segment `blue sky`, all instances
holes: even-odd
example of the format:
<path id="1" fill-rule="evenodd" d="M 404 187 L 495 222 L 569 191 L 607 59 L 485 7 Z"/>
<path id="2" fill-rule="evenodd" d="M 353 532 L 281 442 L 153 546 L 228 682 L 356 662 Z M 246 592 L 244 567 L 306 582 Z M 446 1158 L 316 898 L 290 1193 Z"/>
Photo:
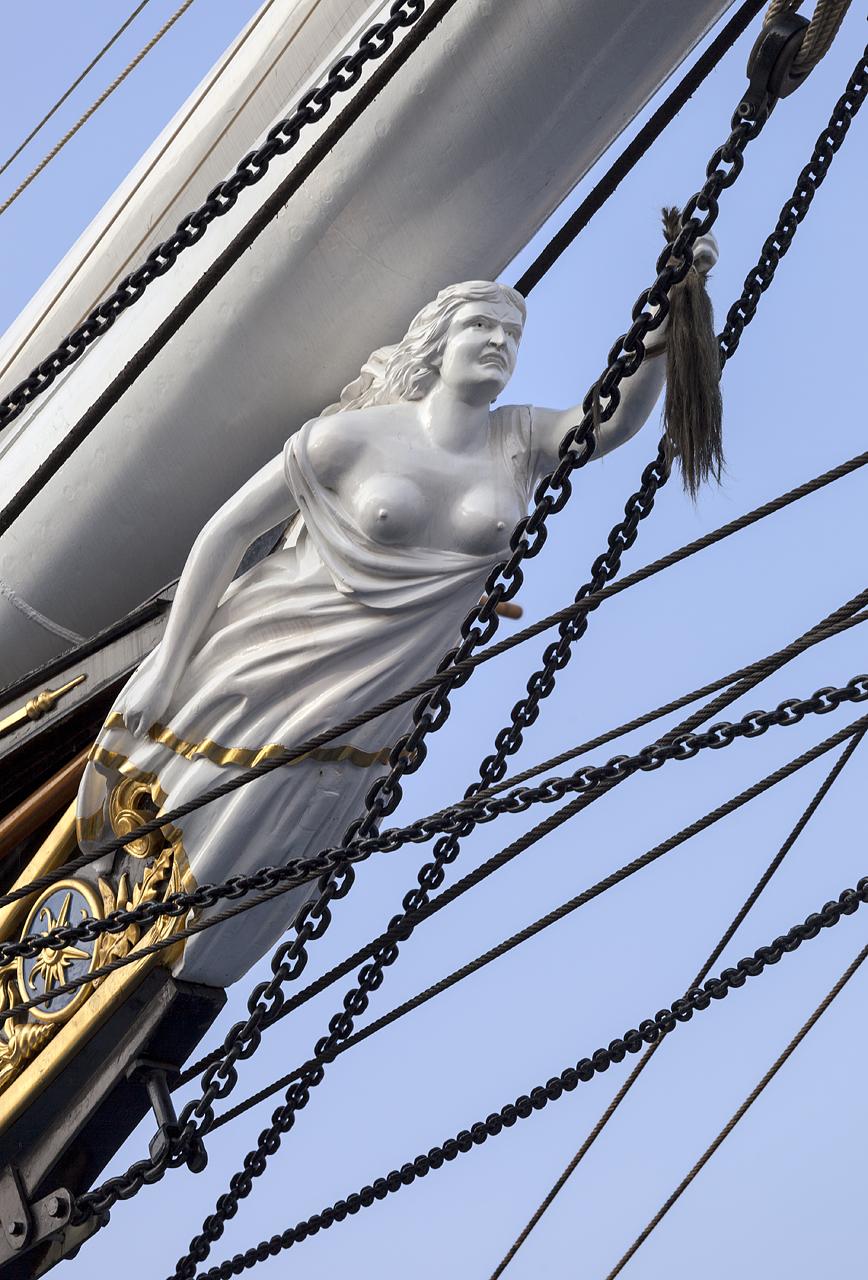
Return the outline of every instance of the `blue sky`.
<path id="1" fill-rule="evenodd" d="M 214 1262 L 292 1223 L 440 1141 L 619 1034 L 681 993 L 832 763 L 827 757 L 649 869 L 338 1061 L 213 1255 Z M 860 472 L 602 607 L 515 763 L 526 765 L 782 645 L 865 586 L 866 477 Z M 705 489 L 695 506 L 670 483 L 624 561 L 628 571 L 865 448 L 863 320 L 866 119 L 859 118 L 724 379 L 727 473 L 720 489 Z M 861 1094 L 867 972 L 861 972 L 625 1272 L 628 1277 L 853 1274 L 858 1266 L 865 1122 Z M 860 912 L 682 1030 L 665 1047 L 506 1275 L 602 1277 L 862 945 L 866 926 Z M 418 931 L 372 1003 L 373 1017 L 429 984 L 832 731 L 854 713 L 846 710 L 631 780 Z M 384 1278 L 486 1277 L 624 1078 L 626 1063 L 479 1150 L 263 1267 L 312 1280 L 354 1271 Z M 511 398 L 565 406 L 581 399 L 652 270 L 660 244 L 658 209 L 694 192 L 740 94 L 752 32 L 741 41 L 530 300 L 528 324 Z M 250 14 L 254 0 L 201 0 L 0 222 L 0 327 L 7 325 Z M 827 59 L 793 98 L 782 103 L 747 158 L 743 178 L 721 199 L 720 258 L 711 287 L 720 320 L 739 287 L 865 42 L 865 6 L 854 5 Z M 207 1174 L 176 1173 L 114 1212 L 112 1225 L 65 1267 L 69 1278 L 121 1271 L 131 1280 L 165 1276 L 271 1113 L 268 1104 L 215 1135 Z M 115 27 L 123 5 L 95 0 L 83 9 L 35 0 L 6 12 L 0 150 L 4 157 Z M 721 962 L 747 954 L 868 871 L 860 819 L 868 746 L 862 746 Z M 626 448 L 584 472 L 520 598 L 529 620 L 571 600 L 656 446 L 657 417 Z M 409 783 L 399 821 L 454 800 L 468 783 L 543 650 L 540 640 L 483 669 L 454 700 L 453 718 L 433 742 L 425 769 Z M 369 862 L 310 961 L 311 977 L 384 927 L 426 855 L 414 847 Z M 738 713 L 843 681 L 868 667 L 860 628 L 812 650 L 751 694 Z M 302 1061 L 341 1000 L 333 989 L 270 1032 L 242 1075 L 239 1098 Z M 1 183 L 4 196 L 175 6 L 156 0 Z M 457 876 L 540 818 L 537 812 L 480 829 L 465 845 Z M 592 172 L 504 277 L 511 282 L 595 179 Z M 238 1017 L 259 970 L 233 991 L 220 1028 Z M 143 1152 L 150 1133 L 143 1125 L 115 1160 L 120 1169 Z M 630 750 L 651 739 L 647 729 L 611 749 Z"/>

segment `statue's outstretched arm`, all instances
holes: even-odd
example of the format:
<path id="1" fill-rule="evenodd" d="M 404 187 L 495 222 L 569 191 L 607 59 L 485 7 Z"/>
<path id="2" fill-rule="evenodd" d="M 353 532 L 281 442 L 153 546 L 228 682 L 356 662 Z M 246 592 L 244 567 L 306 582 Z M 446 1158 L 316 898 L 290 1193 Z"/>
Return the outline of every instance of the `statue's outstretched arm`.
<path id="1" fill-rule="evenodd" d="M 138 679 L 133 680 L 117 706 L 132 734 L 141 734 L 160 718 L 168 706 L 175 688 L 204 630 L 231 581 L 246 550 L 255 539 L 294 514 L 295 507 L 286 483 L 282 456 L 278 456 L 259 471 L 217 511 L 201 531 L 193 545 L 181 575 L 164 636 L 152 661 Z"/>
<path id="2" fill-rule="evenodd" d="M 658 328 L 649 333 L 646 343 L 646 356 L 639 369 L 620 384 L 620 401 L 614 415 L 598 428 L 594 458 L 602 457 L 633 437 L 650 417 L 663 389 L 666 367 L 665 351 L 668 325 L 668 316 Z M 537 408 L 533 411 L 534 446 L 539 456 L 539 471 L 543 473 L 557 466 L 559 445 L 567 432 L 581 420 L 583 412 L 581 405 L 565 410 Z M 719 252 L 716 240 L 711 234 L 698 238 L 694 247 L 694 264 L 705 276 L 718 260 Z"/>
<path id="3" fill-rule="evenodd" d="M 620 402 L 613 416 L 600 424 L 597 432 L 594 459 L 602 457 L 633 437 L 649 418 L 660 396 L 665 380 L 665 350 L 657 354 L 648 355 L 635 373 L 624 379 L 620 386 Z M 582 419 L 583 411 L 581 405 L 564 410 L 533 408 L 533 443 L 539 457 L 539 470 L 543 472 L 554 468 L 558 461 L 558 448 L 566 433 Z M 652 349 L 665 344 L 665 321 L 648 344 Z"/>

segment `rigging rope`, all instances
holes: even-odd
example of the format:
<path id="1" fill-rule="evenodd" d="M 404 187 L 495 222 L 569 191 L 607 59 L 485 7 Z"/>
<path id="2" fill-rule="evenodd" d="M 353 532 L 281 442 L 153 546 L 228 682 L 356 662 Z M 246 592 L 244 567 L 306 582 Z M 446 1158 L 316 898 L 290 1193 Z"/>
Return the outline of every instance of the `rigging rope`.
<path id="1" fill-rule="evenodd" d="M 793 63 L 793 75 L 805 76 L 813 69 L 829 49 L 850 6 L 850 0 L 816 0 L 815 9 Z M 801 8 L 803 0 L 770 0 L 764 20 L 765 25 L 784 13 L 794 13 Z"/>
<path id="2" fill-rule="evenodd" d="M 674 730 L 634 754 L 614 757 L 603 766 L 587 765 L 565 778 L 549 778 L 540 787 L 523 789 L 487 805 L 473 816 L 475 822 L 488 822 L 502 812 L 523 813 L 536 802 L 551 803 L 574 791 L 576 798 L 446 890 L 368 945 L 375 955 L 382 947 L 405 940 L 416 925 L 492 874 L 608 790 L 640 770 L 654 770 L 670 760 L 690 759 L 704 748 L 719 749 L 742 737 L 757 737 L 773 725 L 786 726 L 799 723 L 805 714 L 826 714 L 843 703 L 868 700 L 868 676 L 858 676 L 841 688 L 824 687 L 807 699 L 787 699 L 772 712 L 753 711 L 738 722 L 719 722 L 704 734 Z M 211 918 L 203 920 L 43 992 L 0 1010 L 0 1024 L 99 980 L 118 970 L 175 945 L 327 872 L 336 861 L 347 856 L 347 850 L 337 846 L 311 858 L 297 859 L 279 868 L 267 868 L 253 876 L 238 876 L 218 886 L 203 886 L 188 893 L 177 893 L 164 903 L 114 912 L 102 920 L 94 917 L 44 933 L 2 945 L 2 961 L 33 956 L 59 942 L 64 946 L 79 940 L 90 940 L 104 933 L 116 933 L 152 917 L 186 915 L 190 909 L 207 907 L 224 897 L 234 898 L 250 892 L 253 879 L 265 892 Z M 379 850 L 393 850 L 409 837 L 426 831 L 428 819 L 375 839 Z M 464 813 L 455 817 L 449 809 L 434 830 L 449 829 L 448 823 L 463 821 Z M 353 846 L 351 861 L 365 860 L 372 850 L 365 846 Z M 711 713 L 712 703 L 698 714 L 706 720 Z M 841 731 L 845 736 L 854 731 L 852 727 Z"/>
<path id="3" fill-rule="evenodd" d="M 388 931 L 377 937 L 325 972 L 293 997 L 271 1018 L 264 1022 L 263 1027 L 272 1025 L 292 1013 L 338 980 L 349 975 L 358 965 L 372 956 L 380 946 L 392 940 L 392 934 Z M 475 877 L 471 883 L 467 877 L 431 901 L 428 907 L 414 916 L 414 924 L 422 923 L 466 890 L 475 887 L 482 877 Z M 175 1083 L 174 1088 L 182 1086 L 220 1058 L 220 1049 L 209 1053 L 184 1070 Z M 480 870 L 486 872 L 498 870 L 510 860 L 506 850 L 487 861 Z M 706 717 L 716 714 L 720 707 L 710 703 L 703 711 Z M 837 738 L 835 743 L 829 740 L 820 745 L 824 751 L 837 744 Z M 588 795 L 590 800 L 597 799 L 604 791 Z M 840 627 L 853 625 L 848 621 L 836 624 Z M 602 735 L 603 740 L 610 741 L 611 735 Z M 684 725 L 691 729 L 696 726 L 691 722 Z M 600 740 L 592 740 L 594 745 L 600 745 Z M 541 836 L 546 833 L 536 829 Z"/>
<path id="4" fill-rule="evenodd" d="M 838 745 L 842 731 L 851 739 L 835 768 L 835 777 L 866 731 L 850 725 L 789 762 L 623 866 L 426 989 L 364 1027 L 341 1045 L 336 1056 L 380 1031 L 558 922 L 765 792 Z M 300 1076 L 302 1066 L 293 1070 L 217 1117 L 209 1132 L 223 1126 L 274 1094 Z M 712 960 L 692 985 L 696 985 L 712 970 Z M 827 780 L 826 791 L 834 779 Z M 814 803 L 815 809 L 821 796 Z"/>
<path id="5" fill-rule="evenodd" d="M 576 209 L 559 229 L 514 285 L 517 291 L 527 297 L 600 210 L 672 121 L 762 9 L 766 0 L 747 0 L 726 23 L 695 63 L 637 133 Z"/>
<path id="6" fill-rule="evenodd" d="M 853 735 L 790 832 L 731 921 L 691 985 L 695 988 L 706 978 L 829 792 L 864 737 L 865 729 Z M 605 1128 L 663 1041 L 664 1037 L 647 1049 L 532 1216 L 492 1273 L 490 1280 L 498 1280 Z"/>
<path id="7" fill-rule="evenodd" d="M 182 4 L 64 135 L 51 149 L 19 185 L 0 205 L 0 216 L 7 210 L 125 80 L 192 5 L 193 0 L 183 0 Z M 104 49 L 31 134 L 15 153 L 16 156 L 27 142 L 56 110 L 115 40 L 144 6 L 142 3 Z M 4 420 L 0 418 L 0 426 Z"/>
<path id="8" fill-rule="evenodd" d="M 513 1126 L 517 1121 L 527 1119 L 564 1095 L 649 1044 L 653 1044 L 698 1013 L 737 990 L 826 929 L 836 926 L 844 915 L 852 915 L 868 898 L 868 875 L 859 881 L 855 889 L 849 888 L 770 943 L 671 1003 L 612 1041 L 550 1079 L 451 1137 L 317 1214 L 202 1273 L 197 1280 L 227 1280 L 356 1213 L 432 1172 Z"/>
<path id="9" fill-rule="evenodd" d="M 857 612 L 868 605 L 868 589 L 829 615 L 824 620 L 782 649 L 628 721 L 593 738 L 508 777 L 501 782 L 476 794 L 481 797 L 493 796 L 567 763 L 572 760 L 707 696 L 722 690 L 727 690 L 724 698 L 702 709 L 703 718 L 709 717 L 757 685 L 770 674 L 778 670 L 807 649 L 827 638 L 868 620 L 868 613 Z M 678 726 L 679 731 L 695 727 L 691 721 Z M 737 685 L 737 689 L 729 690 L 731 685 Z"/>
<path id="10" fill-rule="evenodd" d="M 151 0 L 141 0 L 126 19 L 67 89 L 32 129 L 7 159 L 0 166 L 0 176 L 12 164 L 26 147 L 31 142 L 99 62 L 147 5 Z"/>
<path id="11" fill-rule="evenodd" d="M 134 303 L 154 281 L 171 269 L 180 254 L 203 238 L 210 223 L 231 211 L 243 190 L 263 179 L 275 158 L 294 149 L 306 128 L 329 115 L 334 98 L 354 88 L 368 64 L 388 55 L 384 64 L 375 70 L 330 125 L 326 127 L 294 168 L 286 175 L 194 285 L 35 472 L 0 515 L 0 535 L 5 532 L 34 497 L 96 426 L 233 266 L 401 68 L 415 50 L 458 2 L 449 0 L 393 0 L 388 20 L 374 24 L 361 36 L 356 51 L 334 63 L 323 83 L 304 95 L 292 114 L 271 127 L 264 143 L 241 160 L 232 175 L 216 186 L 202 205 L 185 217 L 173 234 L 150 252 L 142 265 L 124 277 L 115 290 L 26 378 L 0 401 L 0 429 L 10 423 Z M 393 50 L 395 36 L 404 28 L 410 29 Z"/>
<path id="12" fill-rule="evenodd" d="M 79 855 L 57 870 L 37 878 L 0 895 L 0 908 L 48 888 L 96 859 L 118 851 L 129 843 L 181 818 L 272 771 L 296 760 L 415 698 L 440 688 L 458 677 L 461 682 L 476 668 L 560 623 L 576 619 L 595 609 L 605 600 L 652 577 L 865 466 L 868 462 L 867 450 L 706 534 L 542 619 L 465 658 L 451 662 L 436 674 L 313 737 L 279 757 L 274 757 L 204 793 L 200 797 L 150 820 L 126 834 L 101 845 L 91 853 Z"/>
<path id="13" fill-rule="evenodd" d="M 668 1198 L 605 1279 L 613 1280 L 620 1272 L 701 1171 L 820 1018 L 837 997 L 868 956 L 868 944 L 859 953 L 759 1082 L 720 1131 L 679 1185 Z"/>
<path id="14" fill-rule="evenodd" d="M 800 722 L 805 714 L 825 714 L 844 702 L 868 701 L 868 676 L 862 676 L 837 689 L 825 688 L 806 700 L 788 699 L 771 712 L 752 712 L 737 723 L 724 722 L 701 734 L 692 733 L 652 744 L 632 756 L 615 757 L 602 767 L 587 767 L 569 780 L 552 780 L 545 790 L 554 789 L 556 798 L 572 790 L 590 792 L 602 782 L 618 782 L 640 770 L 654 770 L 670 759 L 689 759 L 703 749 L 721 749 L 739 738 L 759 736 L 773 725 L 786 726 Z M 150 1158 L 133 1164 L 126 1173 L 111 1179 L 77 1199 L 73 1217 L 77 1222 L 106 1214 L 118 1199 L 129 1199 L 145 1184 L 160 1180 L 169 1163 Z M 337 1036 L 336 1018 L 332 1020 L 333 1045 L 316 1044 L 315 1056 L 302 1069 L 305 1079 L 314 1065 L 322 1073 L 324 1060 L 332 1061 L 339 1042 L 348 1039 L 354 1028 L 349 1014 L 365 1012 L 354 1002 L 345 1000 L 339 1029 L 345 1033 Z M 214 1121 L 213 1100 L 203 1107 L 201 1098 L 186 1104 L 179 1121 L 186 1133 L 188 1144 L 209 1130 Z M 424 903 L 391 922 L 391 941 L 377 950 L 377 957 L 397 956 L 396 939 L 405 940 L 425 910 L 436 909 L 435 903 Z M 829 748 L 868 726 L 868 715 L 833 735 Z M 503 852 L 513 856 L 536 837 L 533 830 Z M 237 1024 L 227 1033 L 226 1042 L 237 1043 L 239 1029 L 246 1030 L 246 1024 Z M 52 989 L 56 996 L 81 985 L 81 979 Z M 276 1112 L 273 1124 L 286 1118 L 287 1103 Z M 206 1077 L 220 1071 L 225 1057 L 207 1070 Z M 256 1023 L 257 1039 L 247 1041 L 258 1046 L 264 1019 Z M 268 1009 L 271 1019 L 282 1003 L 272 1002 Z M 157 942 L 139 952 L 140 957 L 161 946 Z M 451 891 L 447 890 L 435 900 L 437 904 L 449 899 Z M 214 1096 L 226 1096 L 230 1090 L 223 1075 L 224 1088 Z M 133 958 L 128 956 L 112 963 L 116 969 Z M 244 1168 L 257 1167 L 251 1160 Z M 237 1178 L 233 1183 L 233 1191 L 239 1186 Z"/>
<path id="15" fill-rule="evenodd" d="M 716 699 L 665 735 L 670 736 L 696 728 L 814 644 L 868 620 L 868 613 L 857 612 L 868 604 L 867 588 L 784 648 L 662 706 L 507 779 L 496 786 L 476 794 L 475 800 L 487 799 L 614 740 L 726 686 L 734 686 L 723 698 Z M 120 931 L 132 925 L 148 927 L 162 916 L 178 917 L 188 910 L 210 907 L 222 899 L 277 888 L 282 893 L 317 876 L 307 859 L 286 864 L 280 870 L 264 867 L 256 872 L 212 885 L 202 884 L 193 891 L 180 891 L 157 903 L 145 903 L 133 908 L 115 910 L 101 918 L 91 917 L 22 939 L 0 942 L 0 967 L 18 957 L 32 957 L 49 948 L 61 948 L 80 941 L 90 941 L 104 933 Z M 407 826 L 390 829 L 355 846 L 357 861 L 376 852 L 395 851 L 406 842 L 419 843 L 440 832 L 459 810 L 467 811 L 467 797 Z M 501 811 L 496 807 L 478 820 L 487 822 Z M 295 1007 L 298 996 L 282 1009 L 280 1017 Z M 357 953 L 361 961 L 367 954 Z"/>

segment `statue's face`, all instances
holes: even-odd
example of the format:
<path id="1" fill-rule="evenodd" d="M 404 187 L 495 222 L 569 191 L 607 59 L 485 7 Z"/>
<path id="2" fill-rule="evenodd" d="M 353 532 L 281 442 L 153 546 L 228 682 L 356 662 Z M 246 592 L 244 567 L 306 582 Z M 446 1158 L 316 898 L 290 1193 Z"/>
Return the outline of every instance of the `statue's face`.
<path id="1" fill-rule="evenodd" d="M 514 307 L 505 302 L 470 302 L 461 306 L 452 318 L 440 369 L 440 377 L 461 396 L 473 402 L 494 400 L 505 388 L 514 370 L 523 324 L 521 315 Z"/>

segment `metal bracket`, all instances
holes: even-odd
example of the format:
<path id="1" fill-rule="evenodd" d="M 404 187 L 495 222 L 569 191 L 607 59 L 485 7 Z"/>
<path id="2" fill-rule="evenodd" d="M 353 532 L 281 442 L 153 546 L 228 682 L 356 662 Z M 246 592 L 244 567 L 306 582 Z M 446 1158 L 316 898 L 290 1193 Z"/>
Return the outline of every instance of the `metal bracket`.
<path id="1" fill-rule="evenodd" d="M 788 12 L 777 16 L 763 28 L 750 53 L 747 68 L 749 85 L 735 113 L 743 119 L 765 117 L 780 98 L 788 96 L 801 84 L 808 74 L 807 69 L 797 74 L 793 72 L 793 65 L 803 42 L 810 20 L 800 15 Z"/>
<path id="2" fill-rule="evenodd" d="M 178 1074 L 176 1066 L 144 1058 L 136 1058 L 127 1070 L 127 1078 L 138 1079 L 144 1084 L 157 1124 L 157 1131 L 149 1144 L 149 1152 L 153 1160 L 160 1160 L 176 1151 L 181 1132 L 168 1084 L 168 1074 Z M 190 1171 L 196 1173 L 201 1172 L 207 1165 L 207 1154 L 201 1139 L 197 1139 L 185 1157 L 185 1162 Z"/>
<path id="3" fill-rule="evenodd" d="M 2 1229 L 0 1236 L 0 1267 L 11 1258 L 45 1242 L 68 1225 L 71 1213 L 72 1197 L 65 1188 L 59 1188 L 47 1196 L 32 1202 L 28 1200 L 19 1173 L 13 1166 L 8 1166 L 0 1176 L 0 1225 Z"/>

